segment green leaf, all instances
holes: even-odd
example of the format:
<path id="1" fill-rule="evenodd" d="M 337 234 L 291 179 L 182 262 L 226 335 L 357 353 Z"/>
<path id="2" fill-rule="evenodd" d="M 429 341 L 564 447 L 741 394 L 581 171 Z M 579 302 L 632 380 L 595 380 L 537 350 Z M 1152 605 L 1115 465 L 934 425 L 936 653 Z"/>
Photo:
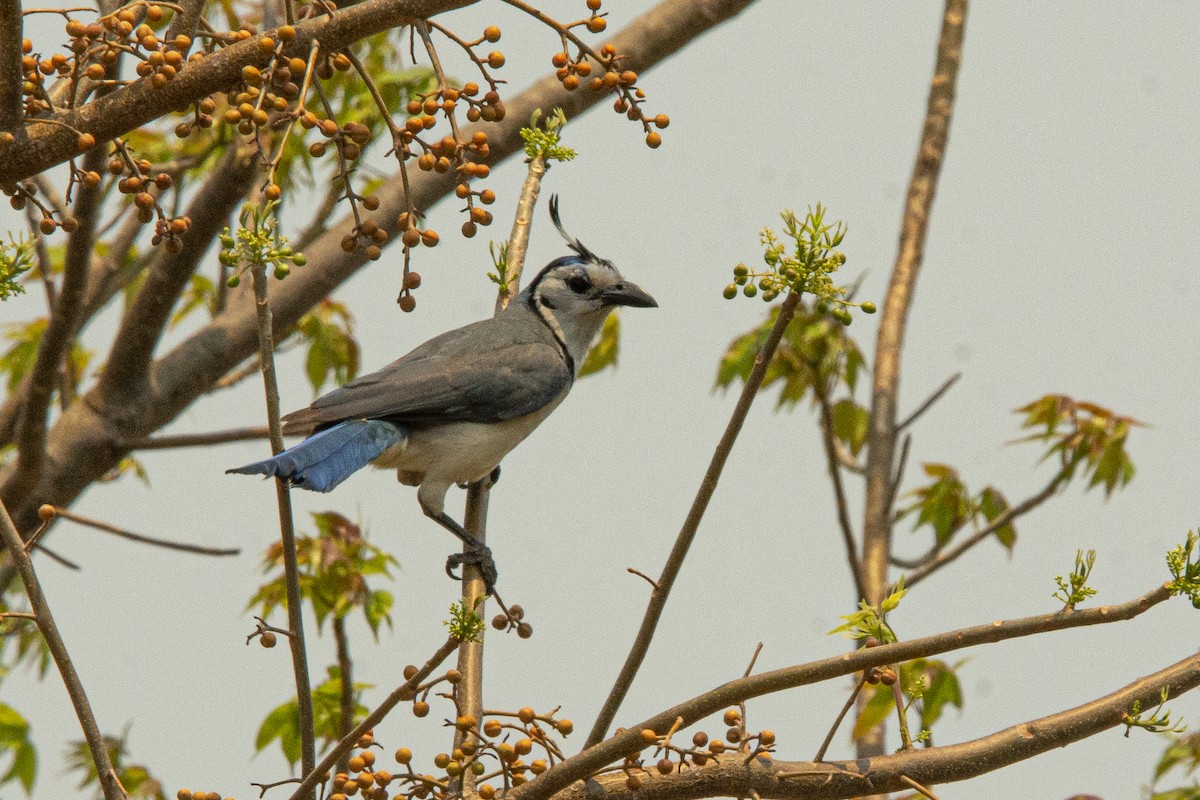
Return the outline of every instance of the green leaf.
<path id="1" fill-rule="evenodd" d="M 1002 493 L 994 487 L 988 485 L 982 492 L 979 498 L 979 508 L 986 520 L 991 523 L 1008 510 L 1010 506 Z M 1016 536 L 1015 527 L 1010 523 L 996 529 L 995 534 L 998 540 L 1010 553 L 1015 546 Z"/>
<path id="2" fill-rule="evenodd" d="M 36 749 L 30 740 L 26 739 L 13 749 L 13 760 L 8 769 L 0 779 L 0 785 L 16 780 L 23 788 L 27 796 L 31 794 L 37 775 L 37 756 Z"/>
<path id="3" fill-rule="evenodd" d="M 854 455 L 858 454 L 865 443 L 869 425 L 869 412 L 850 398 L 845 398 L 834 404 L 832 411 L 834 431 L 835 436 L 847 444 Z"/>
<path id="4" fill-rule="evenodd" d="M 260 727 L 255 740 L 256 751 L 261 751 L 278 739 L 282 751 L 289 764 L 294 767 L 301 759 L 301 746 L 299 728 L 299 716 L 298 705 L 294 699 L 279 706 L 268 714 Z"/>
<path id="5" fill-rule="evenodd" d="M 22 715 L 10 706 L 0 703 L 0 745 L 22 741 L 29 735 L 29 724 Z"/>
<path id="6" fill-rule="evenodd" d="M 1178 767 L 1183 769 L 1185 774 L 1190 774 L 1200 769 L 1200 733 L 1195 732 L 1174 737 L 1163 753 L 1154 771 L 1154 782 L 1157 783 L 1167 772 Z"/>
<path id="7" fill-rule="evenodd" d="M 873 694 L 863 707 L 856 720 L 852 732 L 853 741 L 857 741 L 877 726 L 883 723 L 895 709 L 894 693 L 892 687 L 880 684 L 871 687 Z"/>
<path id="8" fill-rule="evenodd" d="M 955 669 L 941 661 L 921 659 L 916 663 L 924 674 L 926 688 L 921 697 L 921 728 L 931 730 L 933 726 L 940 718 L 946 706 L 951 705 L 961 710 L 963 706 L 963 694 Z"/>
<path id="9" fill-rule="evenodd" d="M 618 312 L 614 311 L 606 318 L 596 343 L 590 348 L 578 373 L 579 377 L 583 377 L 597 373 L 607 368 L 616 368 L 619 354 L 620 319 Z"/>

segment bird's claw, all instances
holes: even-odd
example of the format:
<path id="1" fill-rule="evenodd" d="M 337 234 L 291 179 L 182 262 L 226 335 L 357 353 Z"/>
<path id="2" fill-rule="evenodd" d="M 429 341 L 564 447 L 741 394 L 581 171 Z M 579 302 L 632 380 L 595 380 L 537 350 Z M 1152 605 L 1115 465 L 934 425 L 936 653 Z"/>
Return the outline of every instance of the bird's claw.
<path id="1" fill-rule="evenodd" d="M 473 566 L 477 568 L 484 583 L 487 594 L 494 594 L 495 584 L 498 577 L 498 572 L 490 548 L 472 540 L 464 545 L 464 552 L 451 554 L 447 559 L 446 566 L 446 573 L 455 580 L 462 580 L 455 570 L 464 564 Z"/>

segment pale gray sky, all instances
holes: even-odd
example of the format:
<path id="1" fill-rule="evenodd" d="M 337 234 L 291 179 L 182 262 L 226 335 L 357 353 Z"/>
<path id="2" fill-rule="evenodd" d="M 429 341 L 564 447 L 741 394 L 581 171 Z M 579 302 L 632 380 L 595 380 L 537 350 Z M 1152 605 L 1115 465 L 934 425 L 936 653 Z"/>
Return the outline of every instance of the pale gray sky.
<path id="1" fill-rule="evenodd" d="M 1018 434 L 1012 409 L 1051 391 L 1097 402 L 1150 423 L 1130 437 L 1138 478 L 1110 501 L 1076 487 L 1021 522 L 1013 558 L 989 542 L 913 592 L 892 620 L 903 637 L 1055 609 L 1053 577 L 1069 570 L 1077 548 L 1096 548 L 1096 602 L 1123 602 L 1167 578 L 1162 554 L 1197 524 L 1197 278 L 1200 182 L 1200 6 L 1190 3 L 978 3 L 970 10 L 958 102 L 905 351 L 902 404 L 911 409 L 955 370 L 964 378 L 916 429 L 909 487 L 922 460 L 954 463 L 972 487 L 995 483 L 1016 501 L 1048 480 L 1036 446 L 1004 446 Z M 764 303 L 720 299 L 732 265 L 759 258 L 758 229 L 819 200 L 848 224 L 846 276 L 866 275 L 860 297 L 880 301 L 895 251 L 902 201 L 924 112 L 942 4 L 764 0 L 642 78 L 655 110 L 672 116 L 662 149 L 649 152 L 636 128 L 602 107 L 567 127 L 579 160 L 552 169 L 544 188 L 560 193 L 568 229 L 659 298 L 661 309 L 625 313 L 620 369 L 582 382 L 563 406 L 505 462 L 505 477 L 493 495 L 489 528 L 505 598 L 524 605 L 537 631 L 532 639 L 489 637 L 486 705 L 563 707 L 579 730 L 567 743 L 578 747 L 629 646 L 648 593 L 626 566 L 657 575 L 735 398 L 710 391 L 716 364 L 729 339 L 761 321 Z M 92 488 L 76 509 L 154 535 L 246 549 L 240 559 L 206 559 L 152 550 L 63 523 L 52 546 L 85 567 L 75 574 L 39 558 L 40 575 L 103 727 L 115 732 L 131 721 L 131 753 L 167 783 L 252 798 L 249 782 L 281 779 L 285 765 L 273 750 L 253 758 L 253 737 L 262 716 L 293 693 L 286 650 L 244 646 L 252 624 L 242 607 L 259 582 L 259 554 L 278 534 L 271 485 L 222 472 L 266 452 L 264 443 L 143 455 L 153 488 L 128 480 Z M 753 409 L 618 725 L 628 724 L 740 674 L 759 640 L 761 670 L 844 652 L 846 642 L 824 634 L 854 605 L 812 413 L 775 413 L 767 395 Z M 965 740 L 1108 693 L 1197 649 L 1195 610 L 1177 600 L 1133 622 L 964 651 L 965 710 L 949 711 L 935 733 L 940 743 Z M 441 573 L 452 539 L 420 515 L 414 493 L 385 472 L 362 472 L 329 496 L 294 493 L 301 530 L 308 511 L 333 509 L 361 520 L 400 560 L 394 630 L 374 645 L 362 624 L 353 624 L 358 679 L 377 684 L 370 705 L 396 683 L 399 665 L 423 661 L 445 635 L 441 623 L 458 588 Z M 437 332 L 489 315 L 494 297 L 485 237 L 460 241 L 453 202 L 432 209 L 444 243 L 420 256 L 419 313 L 403 316 L 393 304 L 400 268 L 392 251 L 336 294 L 356 312 L 365 370 L 376 369 Z M 1113 732 L 958 787 L 944 787 L 942 796 L 1137 797 L 1162 744 L 1154 735 Z M 2 699 L 32 718 L 43 763 L 35 798 L 72 796 L 73 782 L 61 774 L 63 740 L 80 736 L 59 679 L 39 683 L 23 673 L 5 679 Z M 777 730 L 780 758 L 811 758 L 846 694 L 840 683 L 751 702 L 749 725 Z M 475 28 L 484 9 L 500 17 L 513 90 L 547 69 L 555 38 L 491 3 L 454 15 Z M 199 432 L 262 422 L 262 388 L 252 381 L 192 407 L 170 430 Z M 447 746 L 438 706 L 424 722 L 401 710 L 376 732 L 389 748 L 405 744 L 426 760 Z M 524 168 L 514 161 L 493 171 L 497 238 L 506 233 Z M 312 400 L 298 356 L 282 359 L 286 409 Z M 531 248 L 531 267 L 563 252 L 541 209 Z M 610 26 L 616 30 L 650 3 L 609 0 Z M 311 637 L 314 674 L 333 660 L 330 635 Z M 1200 701 L 1192 694 L 1170 705 L 1188 721 L 1200 722 Z M 899 535 L 899 551 L 914 554 L 928 543 L 925 533 Z M 851 331 L 873 349 L 873 320 L 858 318 Z M 862 492 L 851 480 L 857 526 Z M 852 752 L 842 735 L 830 756 Z"/>

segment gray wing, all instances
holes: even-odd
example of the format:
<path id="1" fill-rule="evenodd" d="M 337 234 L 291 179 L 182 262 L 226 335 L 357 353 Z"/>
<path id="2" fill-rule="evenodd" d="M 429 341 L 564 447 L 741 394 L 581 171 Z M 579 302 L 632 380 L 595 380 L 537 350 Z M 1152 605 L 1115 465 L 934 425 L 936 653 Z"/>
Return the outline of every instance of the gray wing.
<path id="1" fill-rule="evenodd" d="M 380 419 L 403 424 L 424 424 L 455 421 L 496 422 L 529 414 L 559 397 L 572 384 L 573 376 L 562 350 L 546 325 L 531 312 L 513 307 L 501 315 L 441 334 L 379 371 L 358 378 L 315 401 L 310 407 L 284 416 L 285 432 L 306 432 L 347 419 Z"/>

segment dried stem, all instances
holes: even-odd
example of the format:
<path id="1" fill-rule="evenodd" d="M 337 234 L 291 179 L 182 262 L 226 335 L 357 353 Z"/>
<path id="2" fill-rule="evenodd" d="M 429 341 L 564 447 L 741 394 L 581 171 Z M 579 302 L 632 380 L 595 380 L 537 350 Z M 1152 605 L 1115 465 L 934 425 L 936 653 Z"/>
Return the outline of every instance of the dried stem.
<path id="1" fill-rule="evenodd" d="M 800 294 L 790 293 L 781 305 L 775 322 L 756 358 L 731 417 L 711 459 L 710 463 L 654 590 L 629 654 L 594 724 L 584 747 L 586 751 L 602 740 L 616 715 L 646 655 L 674 583 L 716 488 L 725 464 L 751 407 L 776 349 L 800 302 Z"/>
<path id="2" fill-rule="evenodd" d="M 510 255 L 508 281 L 499 288 L 494 314 L 499 314 L 505 309 L 518 287 L 534 206 L 538 196 L 541 179 L 545 172 L 544 160 L 538 158 L 531 161 L 523 187 L 508 249 Z M 481 719 L 483 710 L 482 684 L 483 638 L 478 641 L 463 642 L 459 652 L 458 668 L 463 677 L 457 688 L 459 713 Z M 465 511 L 465 527 L 481 544 L 486 542 L 486 519 L 490 488 L 490 478 L 471 484 L 468 490 Z M 485 587 L 477 568 L 470 565 L 464 567 L 462 591 L 462 606 L 482 614 Z M 468 772 L 463 775 L 463 792 L 469 794 L 474 790 L 475 776 Z M 457 732 L 455 746 L 460 744 L 465 733 Z M 514 263 L 512 256 L 515 247 L 519 259 Z"/>
<path id="3" fill-rule="evenodd" d="M 97 724 L 82 684 L 55 623 L 52 613 L 38 581 L 31 561 L 24 548 L 23 541 L 4 505 L 0 502 L 0 537 L 11 561 L 16 565 L 40 631 L 60 673 L 82 729 L 97 772 L 105 800 L 125 800 L 126 795 L 115 773 L 104 739 Z"/>
<path id="4" fill-rule="evenodd" d="M 313 707 L 306 653 L 293 516 L 288 482 L 277 477 L 274 481 L 279 512 L 289 625 L 289 641 L 297 694 L 301 748 L 301 766 L 305 774 L 312 773 L 315 763 L 315 741 Z M 251 267 L 257 314 L 260 360 L 263 376 L 272 454 L 279 454 L 284 448 L 281 428 L 279 395 L 273 353 L 272 313 L 268 300 L 266 268 L 264 264 L 255 264 Z M 311 786 L 307 793 L 296 792 L 296 798 L 312 797 Z"/>

